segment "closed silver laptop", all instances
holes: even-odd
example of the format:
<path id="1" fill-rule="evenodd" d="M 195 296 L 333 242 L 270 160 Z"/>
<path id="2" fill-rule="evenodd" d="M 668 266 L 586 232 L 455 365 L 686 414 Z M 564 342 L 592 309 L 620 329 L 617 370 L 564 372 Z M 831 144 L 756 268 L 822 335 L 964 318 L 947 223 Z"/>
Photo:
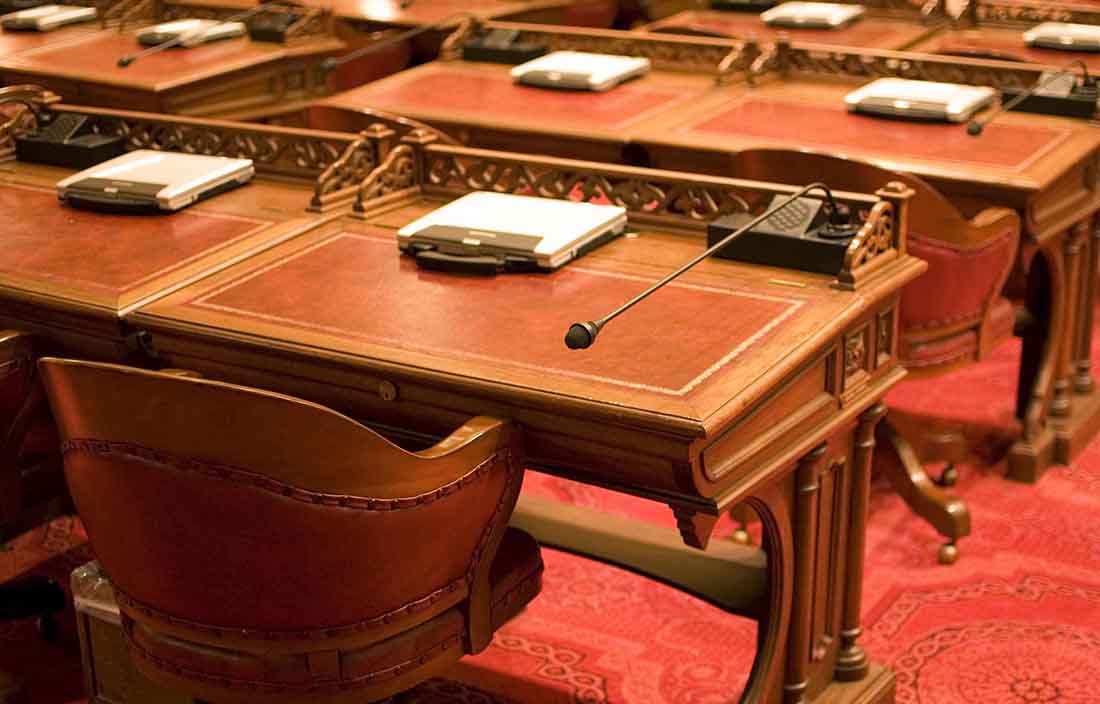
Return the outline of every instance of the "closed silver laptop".
<path id="1" fill-rule="evenodd" d="M 822 2 L 785 2 L 762 13 L 760 17 L 769 26 L 812 29 L 836 29 L 844 27 L 862 17 L 865 12 L 864 8 L 858 5 Z"/>
<path id="2" fill-rule="evenodd" d="M 79 207 L 120 211 L 175 211 L 216 194 L 247 183 L 255 175 L 251 159 L 210 156 L 148 150 L 137 150 L 69 176 L 56 184 L 60 201 Z"/>
<path id="3" fill-rule="evenodd" d="M 140 30 L 136 36 L 140 44 L 152 46 L 178 39 L 178 45 L 182 47 L 190 47 L 218 40 L 243 36 L 248 31 L 243 22 L 228 22 L 204 19 L 185 19 L 162 23 Z"/>
<path id="4" fill-rule="evenodd" d="M 430 252 L 452 257 L 495 257 L 505 269 L 508 264 L 529 264 L 532 268 L 555 269 L 622 232 L 628 220 L 623 207 L 489 192 L 475 192 L 466 195 L 410 223 L 398 231 L 398 248 L 412 254 Z"/>
<path id="5" fill-rule="evenodd" d="M 510 74 L 515 82 L 539 86 L 580 90 L 605 91 L 627 80 L 646 74 L 650 68 L 650 62 L 647 58 L 571 51 L 557 51 L 516 66 L 511 69 Z"/>
<path id="6" fill-rule="evenodd" d="M 1043 48 L 1071 51 L 1100 52 L 1100 26 L 1080 24 L 1055 22 L 1045 22 L 1026 31 L 1023 35 L 1024 40 L 1028 45 Z"/>
<path id="7" fill-rule="evenodd" d="M 50 31 L 68 25 L 96 20 L 97 10 L 93 7 L 86 7 L 59 5 L 50 4 L 6 14 L 0 17 L 0 27 L 6 30 L 23 31 Z"/>
<path id="8" fill-rule="evenodd" d="M 923 120 L 942 120 L 952 122 L 962 122 L 968 120 L 974 113 L 995 101 L 997 94 L 994 89 L 987 87 L 892 78 L 883 78 L 871 82 L 845 96 L 845 103 L 849 111 Z"/>

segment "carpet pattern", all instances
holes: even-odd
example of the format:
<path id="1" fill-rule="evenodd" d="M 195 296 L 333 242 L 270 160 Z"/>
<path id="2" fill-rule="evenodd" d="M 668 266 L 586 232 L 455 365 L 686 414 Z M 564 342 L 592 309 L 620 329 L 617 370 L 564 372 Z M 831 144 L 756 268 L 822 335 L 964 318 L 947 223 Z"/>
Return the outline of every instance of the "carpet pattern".
<path id="1" fill-rule="evenodd" d="M 912 516 L 885 483 L 875 482 L 871 500 L 864 593 L 865 646 L 872 658 L 893 668 L 898 678 L 898 704 L 1096 704 L 1100 699 L 1100 469 L 1100 440 L 1091 444 L 1071 466 L 1051 469 L 1035 487 L 1006 481 L 1001 466 L 963 466 L 957 492 L 970 504 L 974 533 L 961 543 L 962 559 L 948 568 L 936 562 L 937 534 Z M 484 654 L 464 660 L 444 678 L 425 683 L 407 698 L 419 704 L 554 704 L 558 703 L 707 704 L 736 701 L 748 676 L 755 645 L 755 623 L 729 615 L 665 586 L 612 567 L 546 548 L 545 590 L 522 615 L 504 627 Z M 82 700 L 80 665 L 71 616 L 67 613 L 60 641 L 41 642 L 31 622 L 0 624 L 0 667 L 21 675 L 35 704 L 63 704 Z M 0 580 L 29 571 L 65 579 L 73 567 L 91 558 L 79 520 L 63 517 L 14 541 L 0 556 Z M 530 472 L 523 488 L 527 492 L 671 526 L 675 524 L 667 507 Z M 975 394 L 965 394 L 967 407 L 992 425 L 1005 424 L 1014 387 L 1000 382 L 1016 348 L 1008 346 L 989 362 L 962 372 Z M 733 526 L 728 520 L 719 525 L 719 535 L 728 536 Z M 960 398 L 958 380 L 951 380 L 954 398 Z"/>

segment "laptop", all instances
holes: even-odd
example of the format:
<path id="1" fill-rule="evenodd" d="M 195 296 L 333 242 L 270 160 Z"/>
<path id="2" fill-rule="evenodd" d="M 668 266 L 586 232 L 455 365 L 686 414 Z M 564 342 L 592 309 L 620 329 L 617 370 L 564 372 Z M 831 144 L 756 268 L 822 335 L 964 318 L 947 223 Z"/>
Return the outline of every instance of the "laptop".
<path id="1" fill-rule="evenodd" d="M 1080 24 L 1053 22 L 1045 22 L 1030 29 L 1023 33 L 1024 40 L 1029 46 L 1070 51 L 1100 52 L 1100 26 Z"/>
<path id="2" fill-rule="evenodd" d="M 865 11 L 864 7 L 857 5 L 821 2 L 785 2 L 760 14 L 761 19 L 769 26 L 812 29 L 836 29 L 844 27 L 862 17 Z"/>
<path id="3" fill-rule="evenodd" d="M 882 77 L 844 96 L 848 111 L 912 119 L 957 122 L 967 121 L 975 112 L 995 102 L 997 95 L 996 91 L 988 87 Z"/>
<path id="4" fill-rule="evenodd" d="M 627 80 L 644 75 L 650 70 L 650 62 L 647 58 L 569 51 L 556 51 L 511 68 L 510 74 L 516 83 L 547 87 L 596 91 L 605 91 Z"/>
<path id="5" fill-rule="evenodd" d="M 398 232 L 399 249 L 417 257 L 418 264 L 431 268 L 459 270 L 486 266 L 491 270 L 553 270 L 622 233 L 627 223 L 626 209 L 622 207 L 490 192 L 474 192 L 457 199 L 401 228 Z M 463 266 L 463 259 L 470 259 L 470 267 Z"/>
<path id="6" fill-rule="evenodd" d="M 218 40 L 240 37 L 246 34 L 247 28 L 243 22 L 227 22 L 205 19 L 186 19 L 162 23 L 140 30 L 137 34 L 138 42 L 143 45 L 155 46 L 180 37 L 178 46 L 190 47 Z"/>
<path id="7" fill-rule="evenodd" d="M 62 202 L 76 207 L 123 212 L 140 212 L 175 211 L 214 195 L 247 183 L 255 175 L 251 159 L 210 156 L 148 150 L 136 150 L 76 173 L 57 183 L 58 197 Z"/>
<path id="8" fill-rule="evenodd" d="M 96 20 L 97 10 L 93 7 L 86 7 L 59 5 L 50 4 L 6 14 L 0 17 L 0 28 L 11 31 L 50 31 L 63 26 Z"/>

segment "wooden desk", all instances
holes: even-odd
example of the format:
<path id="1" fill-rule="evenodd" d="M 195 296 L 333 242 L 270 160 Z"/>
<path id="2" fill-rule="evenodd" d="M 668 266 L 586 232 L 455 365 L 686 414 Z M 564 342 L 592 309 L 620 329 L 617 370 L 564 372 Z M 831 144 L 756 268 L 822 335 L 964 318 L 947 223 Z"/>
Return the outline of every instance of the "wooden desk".
<path id="1" fill-rule="evenodd" d="M 756 14 L 713 10 L 687 10 L 638 28 L 643 31 L 705 36 L 753 39 L 763 44 L 770 43 L 782 36 L 794 41 L 843 46 L 891 49 L 906 49 L 936 30 L 934 26 L 920 23 L 915 16 L 913 21 L 871 14 L 846 27 L 834 30 L 788 28 L 780 29 L 768 26 Z"/>
<path id="2" fill-rule="evenodd" d="M 1004 85 L 1030 85 L 1042 69 L 1014 64 L 804 46 L 784 45 L 757 66 L 772 65 L 778 73 L 769 79 L 765 70 L 756 86 L 738 85 L 722 88 L 684 108 L 668 112 L 636 128 L 633 136 L 656 166 L 710 173 L 730 173 L 730 153 L 757 147 L 808 149 L 869 160 L 886 168 L 905 171 L 924 177 L 969 213 L 988 205 L 1006 205 L 1022 212 L 1026 236 L 1019 264 L 1042 294 L 1029 305 L 1046 332 L 1025 345 L 1018 408 L 1024 431 L 1008 456 L 1012 476 L 1033 481 L 1050 462 L 1067 463 L 1100 428 L 1100 395 L 1094 394 L 1089 351 L 1096 275 L 1096 213 L 1100 206 L 1097 168 L 1100 132 L 1086 122 L 1028 114 L 1005 114 L 978 138 L 968 136 L 964 126 L 910 123 L 848 114 L 841 105 L 843 95 L 872 76 L 888 75 L 902 65 L 907 75 L 956 76 L 951 80 L 1002 81 Z"/>
<path id="3" fill-rule="evenodd" d="M 425 130 L 412 130 L 397 144 L 383 128 L 348 143 L 343 158 L 323 168 L 312 191 L 330 195 L 355 180 L 359 217 L 302 214 L 310 188 L 263 181 L 161 221 L 161 230 L 109 227 L 142 233 L 138 251 L 116 270 L 114 254 L 73 263 L 73 253 L 96 252 L 85 233 L 50 221 L 44 205 L 32 234 L 48 251 L 19 243 L 20 271 L 0 271 L 0 322 L 50 336 L 65 354 L 192 368 L 210 376 L 289 392 L 330 405 L 409 441 L 438 435 L 469 414 L 492 413 L 520 422 L 534 466 L 664 502 L 676 512 L 683 541 L 705 548 L 718 516 L 734 504 L 748 504 L 763 518 L 768 552 L 725 544 L 702 552 L 665 542 L 600 556 L 668 580 L 760 621 L 760 650 L 744 701 L 779 704 L 786 690 L 819 702 L 891 702 L 892 674 L 868 663 L 858 643 L 866 503 L 875 425 L 883 412 L 879 399 L 903 373 L 897 363 L 896 311 L 899 289 L 922 272 L 923 264 L 904 253 L 908 190 L 887 186 L 878 195 L 836 194 L 870 218 L 837 278 L 712 260 L 621 319 L 587 353 L 565 351 L 560 337 L 571 320 L 599 314 L 701 249 L 705 221 L 792 189 L 780 186 L 473 150 L 442 144 Z M 494 188 L 563 198 L 575 193 L 627 204 L 636 236 L 623 237 L 556 274 L 468 278 L 418 271 L 394 247 L 394 229 L 490 175 Z M 182 128 L 221 136 L 198 144 L 275 144 L 266 168 L 297 167 L 333 135 L 190 120 Z M 171 118 L 95 110 L 94 119 L 136 135 L 171 131 Z M 4 188 L 31 190 L 60 176 L 57 170 L 11 163 Z M 195 229 L 201 239 L 183 250 L 168 223 L 193 218 L 230 223 Z M 609 545 L 599 520 L 572 527 L 598 553 Z M 538 528 L 554 523 L 555 514 L 535 504 L 521 518 Z M 654 329 L 667 331 L 666 344 L 654 344 Z M 112 248 L 134 243 L 126 233 Z"/>
<path id="4" fill-rule="evenodd" d="M 359 217 L 333 221 L 129 315 L 128 324 L 148 334 L 149 350 L 161 363 L 198 370 L 207 375 L 289 392 L 335 406 L 398 437 L 432 438 L 469 414 L 492 413 L 520 422 L 532 466 L 670 504 L 686 542 L 705 548 L 717 515 L 745 501 L 763 517 L 769 550 L 766 564 L 733 558 L 726 566 L 747 585 L 768 583 L 768 594 L 734 589 L 725 607 L 761 620 L 761 649 L 743 701 L 778 703 L 786 691 L 806 694 L 806 701 L 891 701 L 890 673 L 867 666 L 857 643 L 862 537 L 873 428 L 883 410 L 877 399 L 902 373 L 896 362 L 895 313 L 899 288 L 924 268 L 905 254 L 899 222 L 908 192 L 882 191 L 884 201 L 844 194 L 861 209 L 874 208 L 877 237 L 868 237 L 849 287 L 827 277 L 712 260 L 610 326 L 587 352 L 568 351 L 560 340 L 570 321 L 600 315 L 702 248 L 703 221 L 715 211 L 739 208 L 734 193 L 757 203 L 773 186 L 467 149 L 409 139 L 360 187 Z M 470 188 L 483 174 L 497 174 L 493 188 L 563 197 L 579 188 L 587 198 L 605 197 L 630 206 L 634 232 L 556 273 L 474 278 L 422 271 L 395 250 L 394 229 Z M 640 562 L 625 553 L 603 557 L 670 580 L 668 561 Z M 521 512 L 520 519 L 538 535 L 552 516 Z M 595 522 L 573 528 L 599 546 L 600 526 Z M 688 198 L 700 209 L 684 211 Z"/>
<path id="5" fill-rule="evenodd" d="M 144 57 L 124 69 L 117 65 L 118 58 L 141 49 L 133 33 L 102 29 L 59 45 L 50 44 L 0 59 L 0 82 L 11 85 L 36 83 L 72 101 L 90 105 L 116 106 L 153 112 L 229 117 L 247 117 L 275 105 L 315 98 L 327 92 L 325 77 L 318 66 L 323 59 L 339 51 L 343 45 L 336 38 L 320 36 L 285 45 L 238 38 L 185 49 L 174 49 Z"/>
<path id="6" fill-rule="evenodd" d="M 631 53 L 650 57 L 655 69 L 650 74 L 604 93 L 558 91 L 515 85 L 509 75 L 510 66 L 459 61 L 436 61 L 352 90 L 339 93 L 313 104 L 306 119 L 309 127 L 353 131 L 372 121 L 371 109 L 399 114 L 425 121 L 472 146 L 614 161 L 633 160 L 625 151 L 632 129 L 663 112 L 686 105 L 712 90 L 723 60 L 736 59 L 723 69 L 732 74 L 746 67 L 755 53 L 755 45 L 731 40 L 666 36 L 604 30 L 561 29 L 550 32 L 537 25 L 490 23 L 491 28 L 519 28 L 526 37 L 546 42 L 551 48 Z"/>
<path id="7" fill-rule="evenodd" d="M 944 30 L 913 45 L 914 51 L 1007 61 L 1019 61 L 1053 67 L 1060 67 L 1077 60 L 1083 61 L 1090 71 L 1100 71 L 1100 53 L 1063 51 L 1059 50 L 1028 47 L 1021 35 L 1031 24 L 1024 24 L 1017 27 L 989 26 Z"/>

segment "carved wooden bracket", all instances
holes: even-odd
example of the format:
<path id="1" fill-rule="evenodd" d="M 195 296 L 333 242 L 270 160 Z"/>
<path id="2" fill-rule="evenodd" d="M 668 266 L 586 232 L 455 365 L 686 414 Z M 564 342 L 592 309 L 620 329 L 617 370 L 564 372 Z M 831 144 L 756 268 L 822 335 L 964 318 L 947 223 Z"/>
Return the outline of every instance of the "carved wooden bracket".
<path id="1" fill-rule="evenodd" d="M 462 47 L 473 32 L 482 25 L 476 16 L 471 15 L 462 19 L 453 32 L 446 37 L 441 46 L 439 58 L 445 61 L 453 61 L 461 58 Z"/>
<path id="2" fill-rule="evenodd" d="M 1087 24 L 1100 24 L 1100 8 L 1079 3 L 1050 0 L 968 0 L 969 18 L 973 23 L 996 23 L 1026 25 L 1032 25 L 1048 21 Z"/>
<path id="3" fill-rule="evenodd" d="M 1026 88 L 1041 77 L 1042 67 L 1019 62 L 967 59 L 920 53 L 848 48 L 800 43 L 794 44 L 780 39 L 770 51 L 759 57 L 751 66 L 749 73 L 754 80 L 772 72 L 781 76 L 799 73 L 821 76 L 850 77 L 871 80 L 876 78 L 891 77 L 990 86 L 999 89 Z"/>
<path id="4" fill-rule="evenodd" d="M 914 195 L 914 191 L 901 182 L 891 182 L 875 194 L 882 199 L 872 207 L 862 227 L 849 244 L 842 269 L 835 284 L 837 288 L 853 290 L 880 267 L 907 253 L 906 235 L 908 231 L 908 200 Z"/>

